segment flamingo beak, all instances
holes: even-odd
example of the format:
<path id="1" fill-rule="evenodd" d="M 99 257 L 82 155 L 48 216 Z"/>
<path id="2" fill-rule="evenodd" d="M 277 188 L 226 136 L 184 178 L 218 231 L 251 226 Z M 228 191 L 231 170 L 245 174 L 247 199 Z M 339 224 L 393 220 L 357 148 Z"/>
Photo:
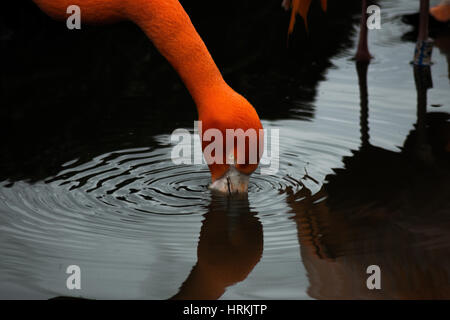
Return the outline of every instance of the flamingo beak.
<path id="1" fill-rule="evenodd" d="M 210 189 L 218 192 L 231 194 L 238 193 L 246 193 L 248 190 L 249 178 L 250 176 L 239 171 L 238 171 L 234 165 L 230 165 L 229 169 L 226 172 L 223 176 L 218 179 L 212 182 L 212 183 L 209 187 Z"/>

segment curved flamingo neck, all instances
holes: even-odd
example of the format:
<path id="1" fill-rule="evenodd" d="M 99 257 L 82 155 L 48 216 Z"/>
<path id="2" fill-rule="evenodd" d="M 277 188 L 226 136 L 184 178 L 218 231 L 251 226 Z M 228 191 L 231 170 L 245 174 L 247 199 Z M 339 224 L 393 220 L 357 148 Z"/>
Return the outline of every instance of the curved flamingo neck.
<path id="1" fill-rule="evenodd" d="M 144 31 L 161 53 L 165 57 L 178 73 L 197 104 L 197 108 L 202 108 L 205 104 L 201 102 L 212 93 L 218 90 L 228 88 L 220 72 L 213 60 L 207 48 L 199 35 L 196 31 L 189 17 L 181 5 L 177 0 L 161 0 L 157 1 L 145 0 L 128 0 L 124 9 L 128 18 L 134 22 Z"/>
<path id="2" fill-rule="evenodd" d="M 198 109 L 209 107 L 209 97 L 213 97 L 215 92 L 223 92 L 224 88 L 227 96 L 230 92 L 229 88 L 224 81 L 207 48 L 192 24 L 189 17 L 178 0 L 79 0 L 75 2 L 80 7 L 82 23 L 108 23 L 125 19 L 133 21 L 144 31 L 161 53 L 171 64 L 178 73 L 195 101 Z M 67 19 L 67 8 L 72 4 L 73 0 L 33 0 L 41 9 L 53 18 L 63 20 Z"/>

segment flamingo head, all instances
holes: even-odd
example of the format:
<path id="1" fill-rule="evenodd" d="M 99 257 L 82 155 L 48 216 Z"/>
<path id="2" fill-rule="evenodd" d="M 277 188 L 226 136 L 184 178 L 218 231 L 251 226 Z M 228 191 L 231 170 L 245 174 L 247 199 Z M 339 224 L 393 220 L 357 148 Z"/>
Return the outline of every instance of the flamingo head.
<path id="1" fill-rule="evenodd" d="M 250 175 L 257 169 L 263 150 L 263 128 L 257 113 L 251 104 L 243 97 L 230 88 L 229 89 L 217 92 L 211 97 L 199 109 L 199 120 L 201 121 L 200 136 L 202 143 L 203 154 L 211 173 L 212 182 L 209 187 L 213 190 L 224 193 L 247 193 Z"/>

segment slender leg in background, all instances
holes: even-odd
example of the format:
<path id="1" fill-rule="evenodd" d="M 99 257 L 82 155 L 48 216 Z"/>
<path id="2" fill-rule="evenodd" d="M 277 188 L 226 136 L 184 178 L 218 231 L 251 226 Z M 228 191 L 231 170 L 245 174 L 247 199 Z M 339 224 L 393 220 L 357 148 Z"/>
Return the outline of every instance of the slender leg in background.
<path id="1" fill-rule="evenodd" d="M 372 58 L 368 48 L 368 38 L 367 17 L 368 19 L 367 12 L 367 0 L 362 0 L 362 11 L 360 27 L 360 31 L 358 47 L 357 52 L 355 56 L 355 60 L 361 62 L 369 62 Z"/>
<path id="2" fill-rule="evenodd" d="M 429 0 L 421 0 L 420 3 L 420 24 L 418 37 L 418 41 L 423 41 L 428 39 L 429 29 L 429 6 L 430 8 Z"/>
<path id="3" fill-rule="evenodd" d="M 433 43 L 431 39 L 429 39 L 429 10 L 430 5 L 429 0 L 420 0 L 420 19 L 419 32 L 415 50 L 414 59 L 413 64 L 419 66 L 429 66 L 431 63 L 431 59 Z"/>

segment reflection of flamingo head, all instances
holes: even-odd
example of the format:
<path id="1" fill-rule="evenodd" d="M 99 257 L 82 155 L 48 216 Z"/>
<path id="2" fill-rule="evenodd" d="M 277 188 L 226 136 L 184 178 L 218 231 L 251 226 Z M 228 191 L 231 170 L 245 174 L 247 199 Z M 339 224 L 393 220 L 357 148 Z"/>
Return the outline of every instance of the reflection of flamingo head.
<path id="1" fill-rule="evenodd" d="M 246 279 L 260 260 L 263 252 L 263 230 L 262 225 L 257 216 L 250 208 L 247 194 L 236 194 L 226 198 L 220 195 L 212 194 L 211 201 L 207 208 L 208 212 L 204 215 L 197 250 L 197 262 L 173 299 L 194 300 L 208 300 L 220 298 L 229 287 Z"/>
<path id="2" fill-rule="evenodd" d="M 210 170 L 212 179 L 211 189 L 227 193 L 247 192 L 249 177 L 257 168 L 263 149 L 263 135 L 261 122 L 253 106 L 244 98 L 226 85 L 222 89 L 215 90 L 212 96 L 205 95 L 207 98 L 198 103 L 199 118 L 202 122 L 201 134 L 202 138 L 202 149 Z"/>

